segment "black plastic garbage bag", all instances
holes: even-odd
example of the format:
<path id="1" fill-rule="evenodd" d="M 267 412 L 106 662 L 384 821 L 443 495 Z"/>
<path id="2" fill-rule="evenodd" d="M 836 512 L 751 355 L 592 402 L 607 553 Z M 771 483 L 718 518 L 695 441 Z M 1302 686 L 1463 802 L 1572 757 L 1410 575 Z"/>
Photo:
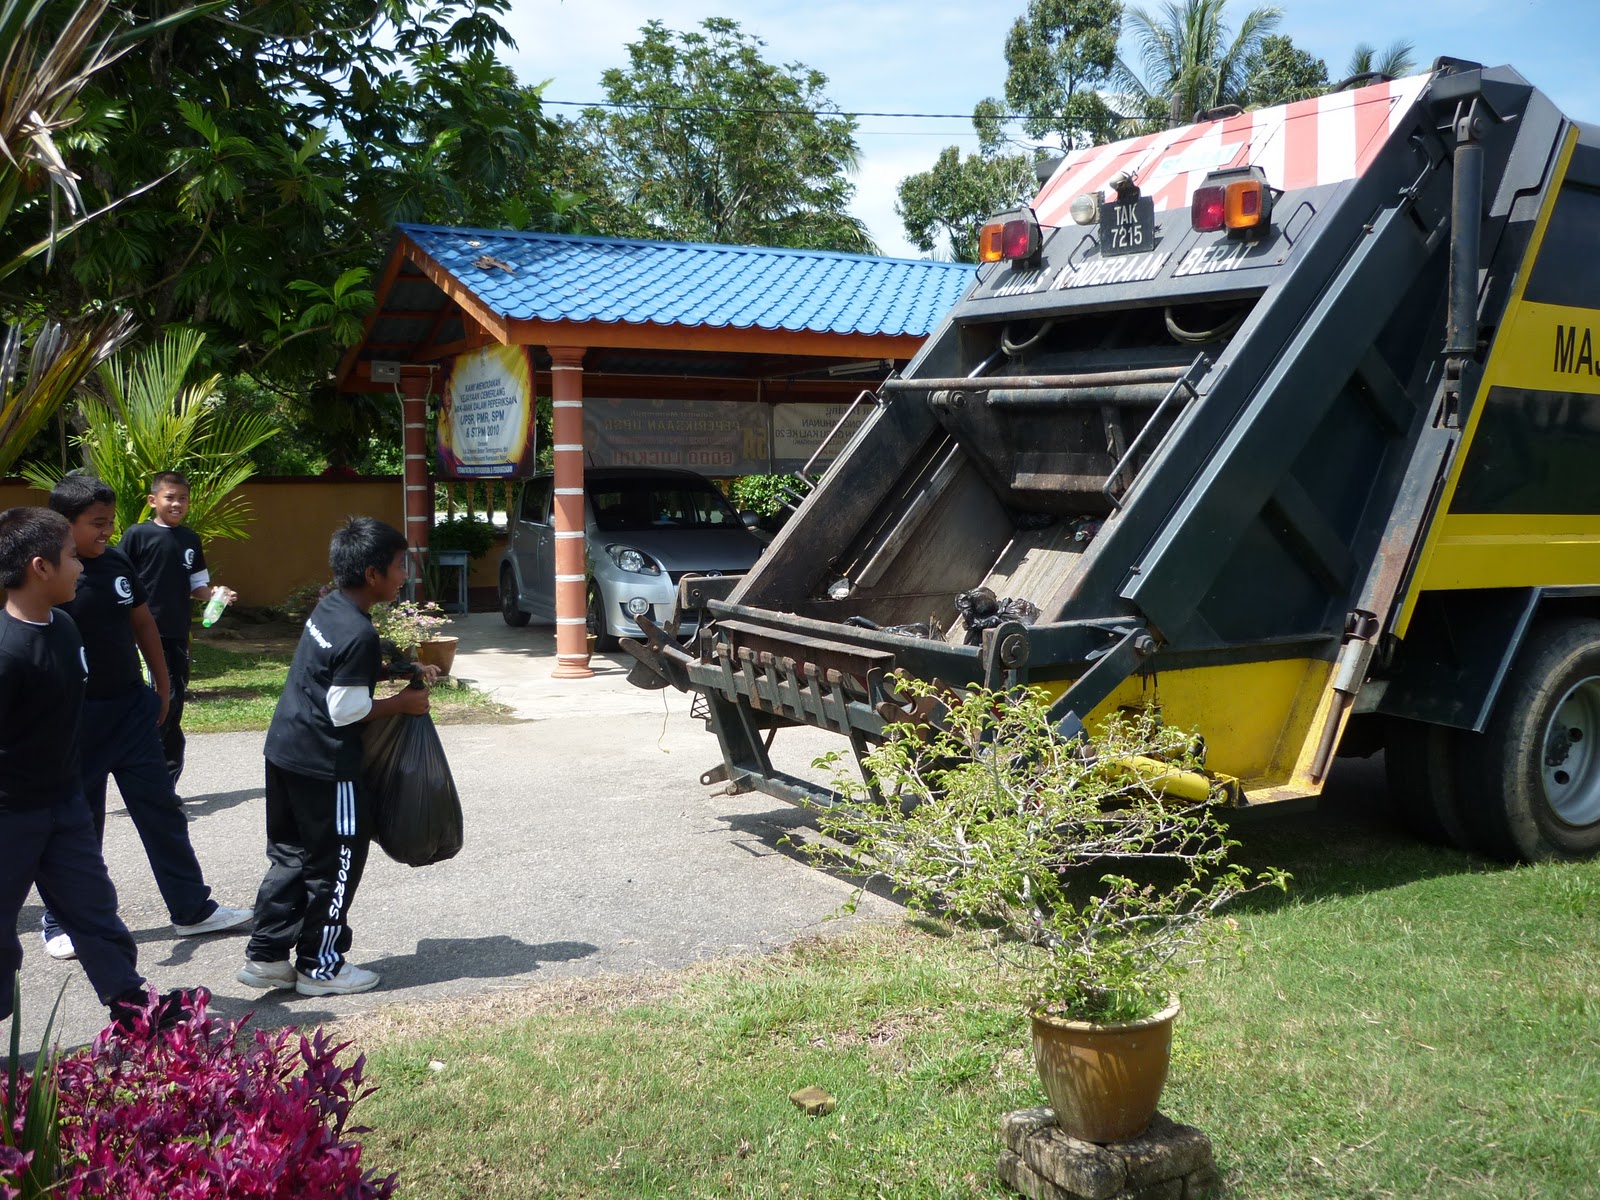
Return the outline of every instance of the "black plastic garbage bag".
<path id="1" fill-rule="evenodd" d="M 983 631 L 1009 621 L 1017 621 L 1025 625 L 1034 625 L 1040 614 L 1040 609 L 1025 598 L 997 598 L 993 591 L 986 587 L 978 587 L 955 596 L 955 604 L 965 629 L 965 645 L 981 645 Z"/>
<path id="2" fill-rule="evenodd" d="M 417 868 L 455 857 L 463 846 L 464 822 L 458 794 L 437 730 L 428 715 L 400 714 L 370 722 L 363 731 L 363 775 L 373 809 L 377 843 L 391 859 Z"/>

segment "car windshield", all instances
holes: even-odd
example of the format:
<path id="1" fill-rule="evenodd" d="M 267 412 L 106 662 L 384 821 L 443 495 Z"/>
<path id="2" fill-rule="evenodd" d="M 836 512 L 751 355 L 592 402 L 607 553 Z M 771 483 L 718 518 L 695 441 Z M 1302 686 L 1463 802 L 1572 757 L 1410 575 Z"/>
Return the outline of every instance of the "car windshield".
<path id="1" fill-rule="evenodd" d="M 657 529 L 693 529 L 742 528 L 740 518 L 719 491 L 708 484 L 685 483 L 674 480 L 612 480 L 588 485 L 589 499 L 596 526 L 603 532 L 624 532 Z"/>

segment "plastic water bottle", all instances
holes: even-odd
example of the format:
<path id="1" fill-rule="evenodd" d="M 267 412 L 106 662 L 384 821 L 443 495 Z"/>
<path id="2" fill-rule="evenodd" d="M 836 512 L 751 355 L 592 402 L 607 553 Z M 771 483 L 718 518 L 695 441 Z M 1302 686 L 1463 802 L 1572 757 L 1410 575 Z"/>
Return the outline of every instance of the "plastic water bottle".
<path id="1" fill-rule="evenodd" d="M 228 605 L 229 601 L 227 593 L 213 586 L 212 594 L 203 611 L 201 622 L 203 626 L 209 628 L 218 620 Z"/>

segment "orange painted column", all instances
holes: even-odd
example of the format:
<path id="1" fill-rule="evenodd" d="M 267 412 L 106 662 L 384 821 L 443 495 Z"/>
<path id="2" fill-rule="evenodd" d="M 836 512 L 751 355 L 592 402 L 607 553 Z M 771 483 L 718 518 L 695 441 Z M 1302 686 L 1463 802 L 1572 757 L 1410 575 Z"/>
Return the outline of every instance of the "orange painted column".
<path id="1" fill-rule="evenodd" d="M 434 502 L 431 468 L 427 453 L 427 402 L 431 389 L 432 373 L 422 374 L 403 373 L 400 384 L 402 397 L 405 501 L 405 535 L 410 548 L 410 578 L 414 581 L 417 600 L 426 598 L 425 570 L 429 540 L 434 515 Z"/>
<path id="2" fill-rule="evenodd" d="M 551 677 L 562 679 L 592 678 L 587 647 L 587 606 L 583 486 L 585 461 L 582 407 L 584 349 L 549 347 L 552 376 L 554 487 L 553 518 L 555 545 L 555 579 L 557 664 Z"/>

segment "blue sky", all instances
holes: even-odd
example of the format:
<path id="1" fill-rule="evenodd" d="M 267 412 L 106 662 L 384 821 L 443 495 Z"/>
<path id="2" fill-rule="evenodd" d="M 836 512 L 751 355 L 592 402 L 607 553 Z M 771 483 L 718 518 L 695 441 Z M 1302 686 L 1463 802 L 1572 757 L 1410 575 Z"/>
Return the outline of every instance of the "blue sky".
<path id="1" fill-rule="evenodd" d="M 729 7 L 698 0 L 516 0 L 508 23 L 520 46 L 509 58 L 524 83 L 549 79 L 547 99 L 589 101 L 602 98 L 598 77 L 608 67 L 626 65 L 625 47 L 645 21 L 655 17 L 674 29 L 689 29 L 707 16 L 729 16 L 767 43 L 769 59 L 802 62 L 829 76 L 828 94 L 845 110 L 968 114 L 977 100 L 1002 92 L 1005 69 L 1002 47 L 1005 33 L 1026 2 L 957 3 L 952 0 L 814 0 L 804 4 L 751 0 Z M 1600 44 L 1600 0 L 1283 0 L 1280 31 L 1328 62 L 1331 75 L 1337 78 L 1358 41 L 1383 47 L 1399 37 L 1412 41 L 1419 63 L 1444 55 L 1513 66 L 1573 117 L 1600 123 L 1600 76 L 1593 53 Z M 894 211 L 896 185 L 904 175 L 927 168 L 946 144 L 976 148 L 969 121 L 862 117 L 858 137 L 862 152 L 854 210 L 866 221 L 883 253 L 916 256 Z M 1241 14 L 1251 6 L 1244 0 L 1230 0 Z"/>

